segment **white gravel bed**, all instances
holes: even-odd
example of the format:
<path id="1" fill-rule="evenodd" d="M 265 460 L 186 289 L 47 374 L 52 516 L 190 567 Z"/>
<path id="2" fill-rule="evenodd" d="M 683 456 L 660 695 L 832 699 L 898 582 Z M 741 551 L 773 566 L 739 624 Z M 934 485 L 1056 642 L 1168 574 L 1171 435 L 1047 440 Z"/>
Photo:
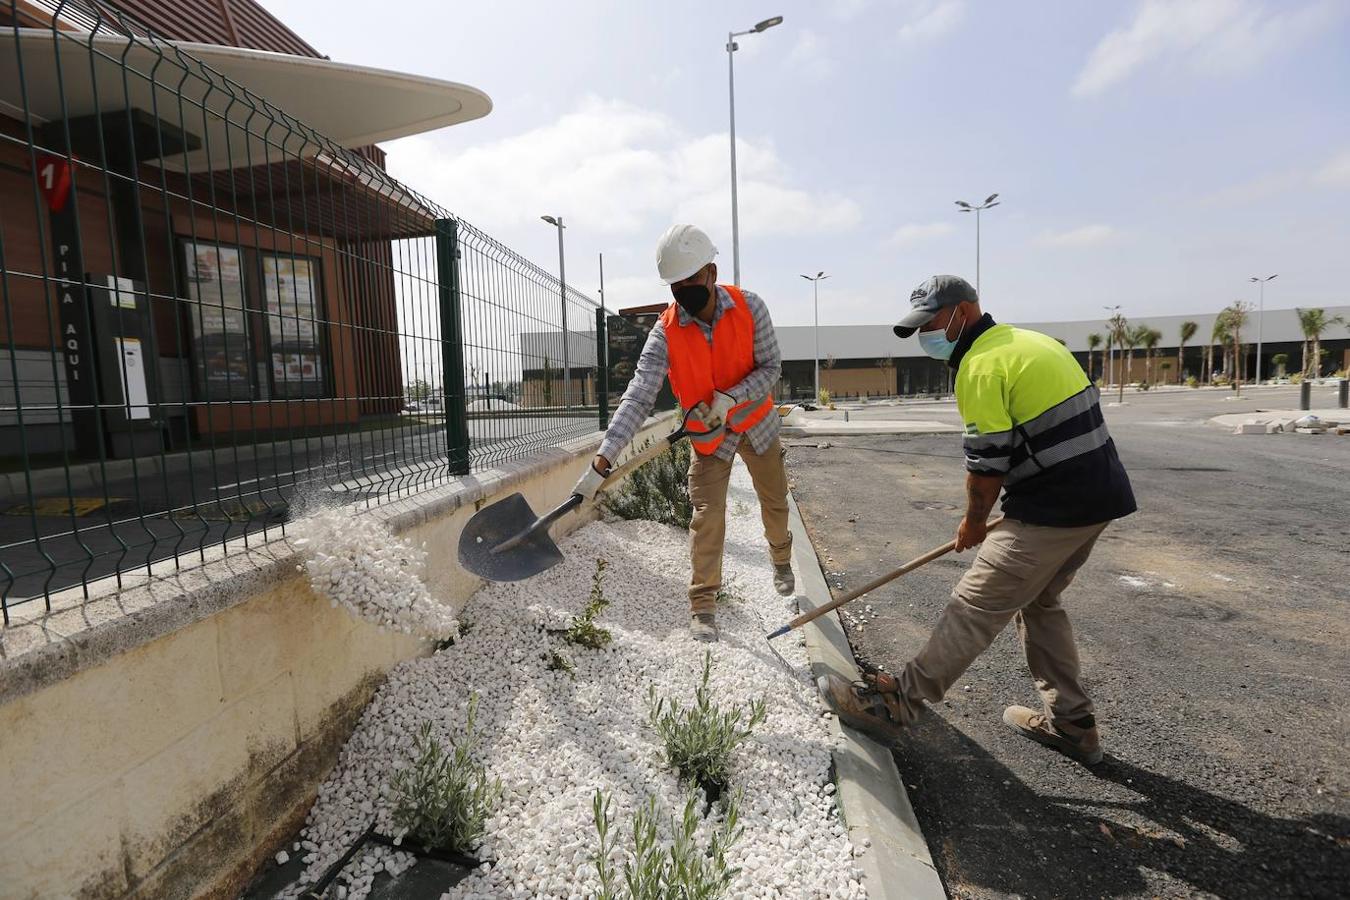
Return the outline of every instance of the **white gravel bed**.
<path id="1" fill-rule="evenodd" d="M 682 809 L 685 790 L 663 762 L 661 746 L 647 726 L 648 687 L 691 703 L 706 647 L 713 650 L 711 685 L 720 705 L 738 705 L 764 695 L 768 717 L 734 756 L 731 788 L 742 790 L 743 837 L 728 854 L 729 864 L 742 870 L 728 892 L 728 898 L 865 898 L 858 864 L 834 802 L 829 721 L 809 682 L 804 644 L 796 633 L 774 642 L 800 673 L 795 680 L 775 662 L 763 636 L 796 611 L 774 592 L 756 498 L 747 473 L 738 462 L 729 489 L 724 586 L 739 598 L 719 606 L 720 644 L 694 642 L 687 633 L 688 537 L 677 529 L 648 522 L 603 522 L 589 525 L 560 541 L 567 561 L 525 582 L 487 585 L 472 597 L 459 618 L 471 627 L 453 647 L 397 666 L 370 705 L 320 793 L 301 837 L 305 876 L 312 884 L 375 818 L 381 830 L 393 835 L 391 777 L 411 759 L 414 734 L 430 718 L 442 740 L 462 731 L 470 692 L 478 692 L 482 755 L 490 776 L 500 779 L 505 792 L 476 856 L 491 860 L 444 896 L 455 898 L 589 898 L 600 887 L 590 858 L 596 845 L 590 802 L 597 787 L 613 798 L 612 818 L 620 834 L 613 860 L 621 872 L 634 810 L 653 794 L 670 814 Z M 611 603 L 597 621 L 614 634 L 611 646 L 597 652 L 567 644 L 544 629 L 564 627 L 586 602 L 597 556 L 609 561 L 603 588 Z M 401 872 L 414 862 L 410 854 L 374 847 L 358 856 L 343 871 L 347 900 L 361 900 L 377 871 Z M 545 668 L 551 650 L 565 653 L 575 664 L 575 676 Z"/>

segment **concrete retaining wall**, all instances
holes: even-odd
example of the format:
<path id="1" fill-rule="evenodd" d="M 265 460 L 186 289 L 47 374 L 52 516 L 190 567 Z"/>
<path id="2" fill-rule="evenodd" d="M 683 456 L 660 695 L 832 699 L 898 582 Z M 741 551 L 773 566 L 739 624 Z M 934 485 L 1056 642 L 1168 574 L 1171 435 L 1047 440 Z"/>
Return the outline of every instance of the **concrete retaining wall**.
<path id="1" fill-rule="evenodd" d="M 296 568 L 299 559 L 286 541 L 278 540 L 249 551 L 231 547 L 192 572 L 158 573 L 118 593 L 56 596 L 52 613 L 16 607 L 14 624 L 0 632 L 0 893 L 4 898 L 234 897 L 258 866 L 298 827 L 365 705 L 391 665 L 429 651 L 425 644 L 402 635 L 384 634 L 315 596 Z M 595 435 L 501 470 L 472 477 L 361 514 L 383 516 L 397 533 L 441 550 L 431 553 L 426 580 L 445 602 L 461 607 L 480 582 L 458 567 L 454 550 L 463 524 L 479 507 L 519 489 L 538 511 L 560 503 L 599 442 Z M 671 426 L 652 420 L 635 445 Z M 572 515 L 554 531 L 578 526 L 586 519 Z"/>

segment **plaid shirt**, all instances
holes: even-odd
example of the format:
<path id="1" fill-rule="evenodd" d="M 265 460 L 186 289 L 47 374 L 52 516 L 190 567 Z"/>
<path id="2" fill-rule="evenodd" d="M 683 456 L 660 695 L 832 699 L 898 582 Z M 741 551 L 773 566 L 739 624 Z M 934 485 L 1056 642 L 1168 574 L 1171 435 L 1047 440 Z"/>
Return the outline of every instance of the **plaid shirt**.
<path id="1" fill-rule="evenodd" d="M 634 376 L 617 407 L 598 453 L 612 463 L 630 442 L 652 410 L 669 365 L 667 340 L 664 328 L 659 320 L 649 335 L 640 356 Z M 743 296 L 754 321 L 754 339 L 753 352 L 755 367 L 743 380 L 725 391 L 739 403 L 772 395 L 780 377 L 781 361 L 775 330 L 766 306 L 756 294 L 743 290 Z M 742 435 L 729 430 L 713 456 L 725 460 L 733 458 L 742 436 L 748 438 L 755 453 L 763 454 L 778 435 L 780 417 L 774 412 L 763 418 Z M 711 326 L 677 306 L 677 314 L 681 327 L 695 321 L 711 344 L 714 328 L 724 313 L 735 305 L 727 291 L 718 285 L 716 308 Z"/>

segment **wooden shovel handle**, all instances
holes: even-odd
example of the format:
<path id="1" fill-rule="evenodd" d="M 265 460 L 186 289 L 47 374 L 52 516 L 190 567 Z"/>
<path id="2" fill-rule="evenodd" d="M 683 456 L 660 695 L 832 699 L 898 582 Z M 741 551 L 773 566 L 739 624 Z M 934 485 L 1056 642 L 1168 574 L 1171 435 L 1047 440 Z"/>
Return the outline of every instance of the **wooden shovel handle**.
<path id="1" fill-rule="evenodd" d="M 862 586 L 815 609 L 800 615 L 769 637 L 784 634 L 816 619 L 922 566 L 951 552 L 955 547 L 955 538 L 942 545 L 933 549 Z M 1000 516 L 987 522 L 987 530 L 991 530 L 1001 523 L 1005 517 Z"/>
<path id="2" fill-rule="evenodd" d="M 655 441 L 649 446 L 617 468 L 612 470 L 596 491 L 600 492 L 616 486 L 622 479 L 641 466 L 654 459 L 684 438 L 689 436 L 688 423 L 695 411 L 691 409 L 684 417 L 679 427 L 661 439 Z M 719 424 L 718 428 L 725 427 Z"/>

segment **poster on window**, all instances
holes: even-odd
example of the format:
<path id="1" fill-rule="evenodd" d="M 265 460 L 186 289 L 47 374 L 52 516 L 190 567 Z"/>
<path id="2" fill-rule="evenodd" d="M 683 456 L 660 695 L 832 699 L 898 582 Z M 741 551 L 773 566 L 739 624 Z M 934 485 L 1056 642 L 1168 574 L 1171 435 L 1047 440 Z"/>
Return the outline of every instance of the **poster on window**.
<path id="1" fill-rule="evenodd" d="M 320 340 L 321 311 L 319 307 L 316 265 L 312 259 L 300 257 L 262 256 L 263 285 L 269 332 L 274 389 L 279 396 L 318 396 L 324 378 Z"/>
<path id="2" fill-rule="evenodd" d="M 189 302 L 194 344 L 194 356 L 200 384 L 207 398 L 247 398 L 251 393 L 251 380 L 244 279 L 241 254 L 239 248 L 186 241 L 182 243 L 184 275 Z"/>

